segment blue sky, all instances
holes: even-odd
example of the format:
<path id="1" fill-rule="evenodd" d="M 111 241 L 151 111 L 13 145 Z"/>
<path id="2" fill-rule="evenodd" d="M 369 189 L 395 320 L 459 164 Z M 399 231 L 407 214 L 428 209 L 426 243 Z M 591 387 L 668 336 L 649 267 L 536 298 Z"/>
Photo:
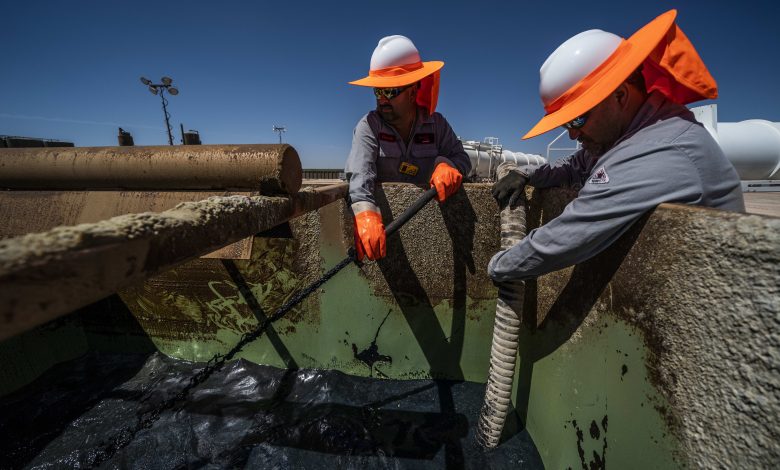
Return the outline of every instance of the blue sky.
<path id="1" fill-rule="evenodd" d="M 117 126 L 131 131 L 137 145 L 165 145 L 167 140 L 159 97 L 152 96 L 138 80 L 143 75 L 157 82 L 161 76 L 170 75 L 181 92 L 168 100 L 177 142 L 180 124 L 199 131 L 204 144 L 277 142 L 274 124 L 287 126 L 283 139 L 297 148 L 305 168 L 342 167 L 350 146 L 353 126 L 375 104 L 370 89 L 350 86 L 346 82 L 366 75 L 371 54 L 381 36 L 403 34 L 414 40 L 424 60 L 444 60 L 439 108 L 460 137 L 474 141 L 495 135 L 508 150 L 543 154 L 554 132 L 524 142 L 519 139 L 543 114 L 538 94 L 538 71 L 545 58 L 564 40 L 584 30 L 598 28 L 626 37 L 671 7 L 679 10 L 678 21 L 719 83 L 718 115 L 721 123 L 756 118 L 780 121 L 780 3 L 764 1 L 682 1 L 628 2 L 586 1 L 496 2 L 490 1 L 410 2 L 192 1 L 142 2 L 1 0 L 4 20 L 0 33 L 0 133 L 72 141 L 78 146 L 116 146 Z"/>

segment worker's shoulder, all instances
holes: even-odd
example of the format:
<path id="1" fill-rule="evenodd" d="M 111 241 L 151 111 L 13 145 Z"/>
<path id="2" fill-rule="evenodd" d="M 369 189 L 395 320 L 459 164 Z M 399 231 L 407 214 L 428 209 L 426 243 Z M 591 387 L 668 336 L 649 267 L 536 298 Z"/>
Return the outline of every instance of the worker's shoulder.
<path id="1" fill-rule="evenodd" d="M 360 118 L 355 127 L 355 132 L 370 133 L 374 133 L 382 127 L 382 120 L 378 113 L 374 110 L 372 110 L 367 113 Z"/>
<path id="2" fill-rule="evenodd" d="M 379 120 L 380 118 L 378 114 L 375 110 L 371 110 L 362 116 L 360 120 L 357 122 L 361 123 L 365 123 L 376 120 Z"/>
<path id="3" fill-rule="evenodd" d="M 642 115 L 644 121 L 633 135 L 627 139 L 636 145 L 655 146 L 662 148 L 669 144 L 679 143 L 684 144 L 698 143 L 704 141 L 708 143 L 713 140 L 702 124 L 695 119 L 694 115 L 687 107 L 673 102 L 665 98 L 658 92 L 654 92 L 648 99 L 647 109 Z"/>
<path id="4" fill-rule="evenodd" d="M 427 116 L 428 120 L 433 121 L 438 123 L 441 122 L 446 123 L 448 122 L 446 118 L 442 114 L 438 112 L 435 112 Z"/>
<path id="5" fill-rule="evenodd" d="M 616 156 L 622 159 L 632 159 L 638 156 L 654 154 L 664 154 L 668 158 L 676 156 L 681 157 L 689 157 L 694 154 L 707 153 L 719 150 L 717 143 L 705 128 L 697 122 L 678 116 L 660 120 L 643 128 L 616 146 Z"/>
<path id="6" fill-rule="evenodd" d="M 617 145 L 600 159 L 595 168 L 596 172 L 603 170 L 616 185 L 622 182 L 630 182 L 634 184 L 638 181 L 645 182 L 644 187 L 651 188 L 655 192 L 674 191 L 684 186 L 694 188 L 700 185 L 703 173 L 702 168 L 714 161 L 725 160 L 722 151 L 715 140 L 704 127 L 689 115 L 681 113 L 660 119 L 644 127 Z"/>
<path id="7" fill-rule="evenodd" d="M 421 122 L 422 126 L 429 126 L 429 128 L 433 128 L 438 133 L 445 133 L 451 131 L 452 127 L 446 118 L 441 114 L 437 112 L 430 114 L 425 112 L 419 117 L 423 120 Z"/>
<path id="8" fill-rule="evenodd" d="M 642 129 L 617 145 L 601 158 L 600 162 L 615 172 L 624 172 L 628 174 L 638 175 L 658 172 L 666 174 L 671 170 L 687 174 L 694 170 L 695 164 L 693 156 L 702 153 L 703 148 L 710 148 L 707 140 L 712 138 L 708 135 L 699 135 L 695 124 L 683 119 L 672 118 L 659 121 Z"/>
<path id="9" fill-rule="evenodd" d="M 684 143 L 695 142 L 705 139 L 712 139 L 701 124 L 684 116 L 671 116 L 660 120 L 644 128 L 637 133 L 638 140 L 644 141 L 647 144 L 657 143 L 658 144 L 672 144 L 676 142 Z"/>

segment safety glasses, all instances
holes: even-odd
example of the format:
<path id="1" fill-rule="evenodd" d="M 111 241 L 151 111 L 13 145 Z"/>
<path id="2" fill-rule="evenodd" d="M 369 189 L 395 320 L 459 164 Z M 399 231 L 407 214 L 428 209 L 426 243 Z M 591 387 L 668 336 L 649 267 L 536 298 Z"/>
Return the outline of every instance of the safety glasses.
<path id="1" fill-rule="evenodd" d="M 563 127 L 568 130 L 573 130 L 578 129 L 584 126 L 588 118 L 589 112 L 588 112 L 568 122 L 563 124 Z"/>
<path id="2" fill-rule="evenodd" d="M 390 101 L 399 95 L 404 91 L 412 85 L 409 85 L 404 87 L 388 88 L 373 88 L 376 99 L 380 99 L 383 97 Z"/>

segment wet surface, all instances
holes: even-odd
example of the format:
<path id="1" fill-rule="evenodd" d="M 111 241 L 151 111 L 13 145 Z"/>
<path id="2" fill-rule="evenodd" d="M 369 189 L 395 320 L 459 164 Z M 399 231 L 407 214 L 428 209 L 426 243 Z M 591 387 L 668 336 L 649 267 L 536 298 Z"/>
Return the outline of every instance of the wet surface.
<path id="1" fill-rule="evenodd" d="M 100 468 L 422 468 L 544 468 L 531 438 L 524 432 L 510 437 L 494 451 L 484 452 L 476 444 L 474 434 L 484 392 L 482 383 L 422 380 L 397 381 L 354 377 L 333 371 L 283 370 L 239 360 L 228 365 L 194 390 L 186 403 L 167 412 Z M 138 411 L 147 411 L 177 393 L 201 364 L 178 361 L 157 353 L 150 355 L 89 355 L 57 366 L 26 388 L 0 400 L 0 468 L 86 468 L 100 446 L 135 422 Z"/>

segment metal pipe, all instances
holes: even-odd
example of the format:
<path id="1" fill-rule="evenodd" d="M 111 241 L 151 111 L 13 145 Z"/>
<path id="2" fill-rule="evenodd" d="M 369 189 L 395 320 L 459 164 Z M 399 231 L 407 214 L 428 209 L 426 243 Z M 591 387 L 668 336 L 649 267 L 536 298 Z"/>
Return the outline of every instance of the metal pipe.
<path id="1" fill-rule="evenodd" d="M 212 197 L 202 201 L 182 203 L 172 209 L 158 213 L 129 214 L 96 223 L 59 227 L 47 232 L 0 240 L 0 340 L 10 337 L 96 301 L 120 289 L 243 238 L 271 228 L 296 216 L 319 208 L 344 197 L 347 191 L 347 183 L 342 183 L 297 193 L 291 197 L 242 196 Z"/>
<path id="2" fill-rule="evenodd" d="M 512 163 L 516 165 L 542 165 L 548 161 L 540 155 L 521 153 L 523 152 L 515 152 L 502 148 L 499 155 L 487 144 L 471 141 L 467 141 L 462 143 L 465 151 L 469 157 L 472 164 L 472 169 L 468 176 L 484 179 L 495 179 L 495 171 L 499 165 L 505 162 Z"/>
<path id="3" fill-rule="evenodd" d="M 293 194 L 301 188 L 302 168 L 297 151 L 288 144 L 253 144 L 249 145 L 212 145 L 190 146 L 42 148 L 0 149 L 0 188 L 13 189 L 69 190 L 74 189 L 178 190 L 206 190 L 259 191 L 265 194 Z"/>

